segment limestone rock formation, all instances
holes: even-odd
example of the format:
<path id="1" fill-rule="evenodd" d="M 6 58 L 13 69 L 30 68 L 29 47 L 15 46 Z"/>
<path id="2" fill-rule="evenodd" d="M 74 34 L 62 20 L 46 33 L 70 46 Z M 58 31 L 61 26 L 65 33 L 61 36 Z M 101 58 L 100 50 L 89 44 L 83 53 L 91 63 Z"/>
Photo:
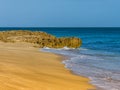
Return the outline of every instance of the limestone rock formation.
<path id="1" fill-rule="evenodd" d="M 36 45 L 37 43 L 37 46 L 34 47 L 44 48 L 42 47 L 57 48 L 62 48 L 66 46 L 70 48 L 77 48 L 81 46 L 82 42 L 80 38 L 72 37 L 64 37 L 58 38 L 45 32 L 37 31 L 20 30 L 19 30 L 11 30 L 13 31 L 8 31 L 0 32 L 0 41 L 7 42 L 23 42 L 34 43 Z"/>

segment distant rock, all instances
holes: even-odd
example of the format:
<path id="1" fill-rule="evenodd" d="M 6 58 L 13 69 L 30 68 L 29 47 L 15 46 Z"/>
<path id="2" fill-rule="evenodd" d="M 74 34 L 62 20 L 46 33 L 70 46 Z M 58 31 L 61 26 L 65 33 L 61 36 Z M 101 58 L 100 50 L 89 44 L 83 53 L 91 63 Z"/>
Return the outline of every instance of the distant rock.
<path id="1" fill-rule="evenodd" d="M 20 30 L 14 30 L 12 31 L 8 31 L 0 32 L 0 41 L 7 42 L 14 42 L 12 43 L 17 42 L 24 42 L 33 43 L 35 44 L 34 47 L 38 47 L 41 48 L 45 47 L 54 48 L 62 48 L 66 46 L 66 47 L 73 48 L 77 48 L 81 46 L 82 42 L 83 41 L 79 38 L 75 37 L 64 37 L 58 38 L 45 32 L 37 31 Z"/>

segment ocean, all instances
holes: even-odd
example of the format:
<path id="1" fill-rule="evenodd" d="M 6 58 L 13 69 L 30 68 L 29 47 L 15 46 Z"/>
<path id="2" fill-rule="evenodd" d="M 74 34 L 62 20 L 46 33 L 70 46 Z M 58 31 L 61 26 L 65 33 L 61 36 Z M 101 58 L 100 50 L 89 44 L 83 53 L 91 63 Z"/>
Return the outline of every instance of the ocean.
<path id="1" fill-rule="evenodd" d="M 69 60 L 65 60 L 61 63 L 65 64 L 65 67 L 69 69 L 74 73 L 78 75 L 84 76 L 89 78 L 91 81 L 90 83 L 102 89 L 103 90 L 120 90 L 120 28 L 0 28 L 0 31 L 11 30 L 25 30 L 40 31 L 44 31 L 50 34 L 52 34 L 56 36 L 57 37 L 66 37 L 73 36 L 81 38 L 83 43 L 81 47 L 76 49 L 72 49 L 65 47 L 61 49 L 55 49 L 45 48 L 41 49 L 42 51 L 47 52 L 52 52 L 58 54 L 64 55 L 70 58 L 67 59 Z"/>

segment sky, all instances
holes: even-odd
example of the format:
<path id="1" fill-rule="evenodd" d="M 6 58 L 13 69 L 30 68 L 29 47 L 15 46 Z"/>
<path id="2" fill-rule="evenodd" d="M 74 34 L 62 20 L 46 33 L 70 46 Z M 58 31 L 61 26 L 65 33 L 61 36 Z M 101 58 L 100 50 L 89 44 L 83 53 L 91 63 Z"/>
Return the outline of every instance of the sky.
<path id="1" fill-rule="evenodd" d="M 120 0 L 0 0 L 0 27 L 120 27 Z"/>

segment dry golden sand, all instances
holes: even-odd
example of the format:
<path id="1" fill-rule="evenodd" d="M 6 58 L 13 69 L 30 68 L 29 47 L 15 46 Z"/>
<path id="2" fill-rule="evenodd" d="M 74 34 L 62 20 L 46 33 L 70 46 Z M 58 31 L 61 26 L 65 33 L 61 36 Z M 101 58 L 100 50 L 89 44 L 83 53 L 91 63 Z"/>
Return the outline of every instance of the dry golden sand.
<path id="1" fill-rule="evenodd" d="M 4 43 L 0 42 L 0 90 L 81 90 L 94 89 L 94 87 L 88 83 L 90 81 L 86 78 L 82 77 L 71 74 L 69 70 L 65 69 L 63 64 L 61 62 L 61 57 L 57 55 L 51 53 L 47 53 L 41 52 L 36 48 L 31 47 L 31 45 L 29 44 L 15 43 L 17 44 Z"/>

